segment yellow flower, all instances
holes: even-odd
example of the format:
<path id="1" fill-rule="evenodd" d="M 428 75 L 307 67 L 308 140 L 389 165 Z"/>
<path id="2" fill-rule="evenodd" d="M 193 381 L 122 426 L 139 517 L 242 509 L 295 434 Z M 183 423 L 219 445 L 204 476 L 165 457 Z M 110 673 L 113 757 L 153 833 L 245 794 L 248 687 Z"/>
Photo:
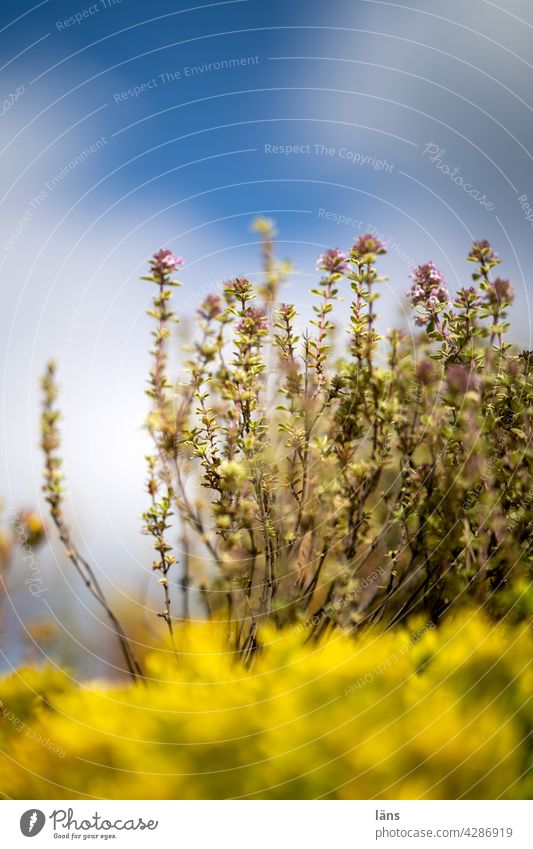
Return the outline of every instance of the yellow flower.
<path id="1" fill-rule="evenodd" d="M 227 623 L 190 623 L 176 630 L 179 665 L 166 647 L 147 658 L 147 686 L 89 683 L 81 688 L 67 676 L 49 669 L 19 670 L 0 681 L 0 708 L 14 718 L 0 724 L 0 789 L 11 798 L 335 798 L 528 798 L 533 788 L 527 774 L 529 751 L 526 742 L 533 718 L 530 704 L 532 635 L 525 627 L 493 623 L 476 611 L 466 611 L 435 629 L 421 621 L 385 634 L 370 630 L 355 638 L 335 632 L 320 645 L 306 642 L 306 630 L 262 628 L 257 636 L 262 647 L 248 671 L 231 652 Z"/>

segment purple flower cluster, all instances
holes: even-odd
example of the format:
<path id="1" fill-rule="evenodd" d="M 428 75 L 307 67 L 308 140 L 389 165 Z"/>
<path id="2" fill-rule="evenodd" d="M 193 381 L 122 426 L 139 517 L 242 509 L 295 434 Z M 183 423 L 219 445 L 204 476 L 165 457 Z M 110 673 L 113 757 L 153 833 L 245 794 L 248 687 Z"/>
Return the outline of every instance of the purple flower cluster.
<path id="1" fill-rule="evenodd" d="M 438 270 L 433 261 L 430 260 L 426 263 L 417 267 L 412 274 L 413 283 L 408 293 L 410 299 L 413 306 L 423 306 L 430 314 L 434 314 L 439 304 L 448 302 L 450 297 L 445 282 L 443 274 Z M 418 324 L 424 324 L 428 321 L 420 317 L 416 320 Z"/>
<path id="2" fill-rule="evenodd" d="M 162 282 L 179 268 L 184 262 L 183 258 L 175 256 L 172 251 L 162 248 L 154 253 L 150 262 L 154 276 Z"/>
<path id="3" fill-rule="evenodd" d="M 425 386 L 429 386 L 435 378 L 435 369 L 434 364 L 430 359 L 425 359 L 417 364 L 415 371 L 416 382 Z"/>
<path id="4" fill-rule="evenodd" d="M 500 306 L 505 303 L 510 304 L 514 299 L 514 290 L 509 280 L 504 279 L 497 277 L 490 285 L 486 292 L 486 297 L 489 304 Z"/>
<path id="5" fill-rule="evenodd" d="M 318 257 L 316 264 L 317 270 L 323 270 L 331 274 L 338 273 L 342 273 L 348 270 L 348 266 L 346 262 L 346 254 L 339 249 L 330 248 Z"/>
<path id="6" fill-rule="evenodd" d="M 464 287 L 458 290 L 456 297 L 455 305 L 460 308 L 468 310 L 477 308 L 481 306 L 483 302 L 479 292 L 475 287 Z"/>
<path id="7" fill-rule="evenodd" d="M 232 295 L 241 300 L 247 300 L 253 296 L 253 288 L 251 282 L 245 278 L 237 278 L 227 281 L 224 285 L 224 290 L 228 295 Z"/>
<path id="8" fill-rule="evenodd" d="M 244 312 L 236 328 L 238 332 L 247 334 L 252 337 L 256 335 L 264 335 L 267 331 L 267 318 L 264 312 L 258 308 L 249 307 Z"/>
<path id="9" fill-rule="evenodd" d="M 387 244 L 370 233 L 366 233 L 359 236 L 356 240 L 353 246 L 353 251 L 357 256 L 361 256 L 371 254 L 381 255 L 387 252 Z"/>
<path id="10" fill-rule="evenodd" d="M 479 240 L 474 242 L 473 243 L 468 256 L 468 260 L 485 264 L 497 264 L 501 262 L 499 256 L 492 248 L 490 244 L 487 240 Z"/>
<path id="11" fill-rule="evenodd" d="M 222 311 L 222 298 L 217 294 L 212 293 L 206 296 L 206 297 L 197 311 L 201 318 L 207 321 L 211 321 L 221 315 Z"/>
<path id="12" fill-rule="evenodd" d="M 454 394 L 464 394 L 472 391 L 479 392 L 481 385 L 481 381 L 479 376 L 473 368 L 468 368 L 461 364 L 453 364 L 447 367 L 446 378 L 449 390 Z"/>

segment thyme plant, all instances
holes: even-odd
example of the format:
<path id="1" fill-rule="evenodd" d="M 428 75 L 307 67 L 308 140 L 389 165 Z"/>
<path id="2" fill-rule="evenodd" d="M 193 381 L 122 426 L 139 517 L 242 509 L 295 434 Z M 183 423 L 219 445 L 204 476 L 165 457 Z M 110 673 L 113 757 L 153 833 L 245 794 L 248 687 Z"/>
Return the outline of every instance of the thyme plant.
<path id="1" fill-rule="evenodd" d="M 419 612 L 436 625 L 450 608 L 468 601 L 484 605 L 496 617 L 512 602 L 512 587 L 531 576 L 531 358 L 507 342 L 508 311 L 515 295 L 509 282 L 493 274 L 501 261 L 487 241 L 474 242 L 467 257 L 475 265 L 472 284 L 451 295 L 442 274 L 431 260 L 414 269 L 409 295 L 417 328 L 416 340 L 397 329 L 381 335 L 376 310 L 380 282 L 379 259 L 388 247 L 369 233 L 358 236 L 349 250 L 330 249 L 318 257 L 312 321 L 303 328 L 295 306 L 279 299 L 290 265 L 275 260 L 273 223 L 262 218 L 254 225 L 262 240 L 265 279 L 258 287 L 240 275 L 204 299 L 196 314 L 197 334 L 184 353 L 187 381 L 172 376 L 167 352 L 177 316 L 171 305 L 181 259 L 163 249 L 154 254 L 146 280 L 155 287 L 150 315 L 154 324 L 147 425 L 154 447 L 147 459 L 149 504 L 142 520 L 157 553 L 153 564 L 163 591 L 162 617 L 174 645 L 174 624 L 205 607 L 208 617 L 225 620 L 232 645 L 248 663 L 258 645 L 258 628 L 263 621 L 306 628 L 316 637 L 332 627 L 354 630 L 379 621 L 387 629 Z M 81 566 L 93 595 L 96 581 L 67 535 L 61 516 L 57 474 L 53 369 L 44 380 L 43 446 L 47 459 L 45 487 L 51 512 L 74 565 Z M 334 317 L 339 299 L 350 299 L 349 325 L 342 331 Z M 130 652 L 123 633 L 118 632 L 125 655 Z M 178 527 L 187 544 L 178 550 Z"/>

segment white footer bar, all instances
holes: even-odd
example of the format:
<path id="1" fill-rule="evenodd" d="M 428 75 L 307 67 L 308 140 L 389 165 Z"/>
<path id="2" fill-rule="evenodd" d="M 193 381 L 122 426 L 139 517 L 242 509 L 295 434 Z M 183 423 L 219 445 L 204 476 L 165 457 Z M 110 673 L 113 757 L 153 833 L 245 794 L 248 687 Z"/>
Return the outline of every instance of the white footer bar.
<path id="1" fill-rule="evenodd" d="M 22 846 L 42 847 L 78 844 L 83 845 L 182 847 L 204 849 L 356 849 L 402 847 L 413 849 L 435 849 L 449 847 L 528 849 L 533 848 L 532 803 L 524 801 L 212 801 L 15 801 L 2 801 L 0 809 L 1 845 L 7 848 Z"/>

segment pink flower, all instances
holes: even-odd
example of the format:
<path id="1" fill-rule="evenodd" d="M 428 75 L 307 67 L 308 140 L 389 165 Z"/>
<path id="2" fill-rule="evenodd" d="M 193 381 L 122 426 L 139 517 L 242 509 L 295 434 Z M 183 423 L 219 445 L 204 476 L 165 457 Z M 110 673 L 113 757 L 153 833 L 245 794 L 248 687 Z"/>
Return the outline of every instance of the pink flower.
<path id="1" fill-rule="evenodd" d="M 247 300 L 253 296 L 253 288 L 251 282 L 245 278 L 237 278 L 227 281 L 224 285 L 224 290 L 227 294 L 236 296 L 240 300 L 244 299 Z"/>
<path id="2" fill-rule="evenodd" d="M 245 333 L 250 336 L 263 335 L 267 332 L 267 319 L 265 314 L 261 309 L 257 308 L 249 307 L 244 312 L 237 325 L 237 331 L 241 333 Z"/>
<path id="3" fill-rule="evenodd" d="M 410 299 L 413 306 L 422 306 L 430 313 L 434 313 L 439 304 L 449 302 L 449 293 L 445 283 L 444 276 L 437 268 L 434 262 L 430 260 L 426 263 L 417 267 L 412 274 L 413 283 L 408 293 Z M 421 317 L 417 319 L 417 324 L 426 324 L 428 319 Z"/>
<path id="4" fill-rule="evenodd" d="M 479 376 L 476 371 L 460 364 L 454 364 L 447 367 L 446 378 L 449 390 L 454 394 L 464 394 L 470 391 L 479 391 L 481 384 Z"/>
<path id="5" fill-rule="evenodd" d="M 464 287 L 458 290 L 455 303 L 457 307 L 467 310 L 478 308 L 482 305 L 482 301 L 479 291 L 473 287 Z"/>
<path id="6" fill-rule="evenodd" d="M 428 359 L 424 359 L 416 365 L 415 375 L 417 383 L 428 386 L 432 383 L 435 378 L 435 370 L 434 363 Z"/>
<path id="7" fill-rule="evenodd" d="M 490 244 L 487 240 L 478 240 L 473 243 L 468 256 L 468 260 L 485 264 L 497 264 L 501 262 L 499 256 L 492 248 Z"/>
<path id="8" fill-rule="evenodd" d="M 497 277 L 491 284 L 486 293 L 486 298 L 489 304 L 501 306 L 503 303 L 510 304 L 514 299 L 514 290 L 510 282 L 511 281 Z"/>
<path id="9" fill-rule="evenodd" d="M 356 255 L 361 256 L 369 254 L 374 254 L 378 255 L 387 253 L 387 247 L 386 243 L 369 233 L 366 233 L 359 236 L 356 240 L 353 246 L 353 251 Z"/>
<path id="10" fill-rule="evenodd" d="M 329 249 L 318 257 L 316 265 L 317 270 L 323 270 L 331 274 L 336 273 L 344 273 L 348 268 L 346 261 L 346 254 L 339 249 Z"/>
<path id="11" fill-rule="evenodd" d="M 207 321 L 210 321 L 218 317 L 222 312 L 222 298 L 217 294 L 212 293 L 206 296 L 206 297 L 197 311 L 200 316 Z"/>
<path id="12" fill-rule="evenodd" d="M 177 270 L 184 262 L 184 259 L 180 257 L 176 257 L 170 250 L 161 248 L 161 249 L 154 253 L 150 263 L 152 267 L 153 274 L 162 281 Z"/>

